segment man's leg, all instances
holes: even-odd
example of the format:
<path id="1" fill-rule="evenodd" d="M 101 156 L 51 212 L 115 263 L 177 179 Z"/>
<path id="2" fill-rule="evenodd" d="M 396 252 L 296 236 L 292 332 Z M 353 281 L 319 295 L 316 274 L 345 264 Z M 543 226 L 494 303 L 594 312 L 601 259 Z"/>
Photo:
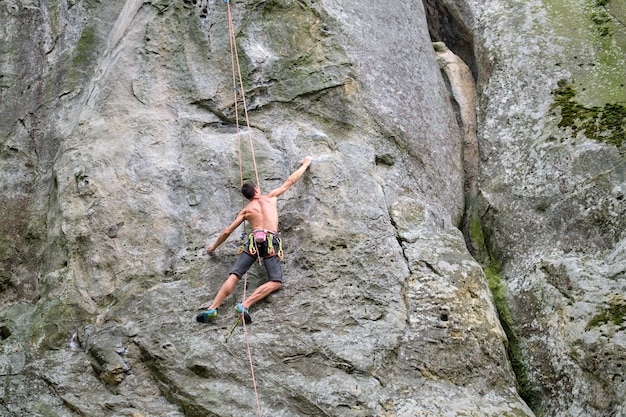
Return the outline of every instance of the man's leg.
<path id="1" fill-rule="evenodd" d="M 231 294 L 234 289 L 240 278 L 235 274 L 230 274 L 226 281 L 225 281 L 216 295 L 215 298 L 209 308 L 210 309 L 216 308 L 220 306 L 223 302 L 225 298 Z"/>
<path id="2" fill-rule="evenodd" d="M 258 301 L 262 300 L 270 294 L 281 288 L 282 274 L 282 268 L 280 258 L 277 256 L 273 256 L 262 260 L 268 276 L 269 281 L 259 287 L 245 300 L 241 304 L 243 308 L 248 308 Z"/>
<path id="3" fill-rule="evenodd" d="M 272 293 L 278 290 L 281 286 L 281 282 L 277 281 L 269 281 L 264 284 L 258 287 L 246 300 L 241 303 L 244 308 L 248 308 L 257 302 L 263 299 Z"/>
<path id="4" fill-rule="evenodd" d="M 232 269 L 228 278 L 223 284 L 218 292 L 209 308 L 210 309 L 217 308 L 222 304 L 226 297 L 232 293 L 241 276 L 245 274 L 257 258 L 245 252 L 241 253 Z"/>
<path id="5" fill-rule="evenodd" d="M 203 323 L 208 323 L 212 320 L 216 318 L 218 314 L 217 309 L 222 303 L 227 296 L 231 294 L 235 286 L 239 280 L 239 276 L 233 273 L 231 273 L 227 279 L 222 285 L 215 298 L 209 308 L 204 311 L 196 316 L 196 321 Z"/>

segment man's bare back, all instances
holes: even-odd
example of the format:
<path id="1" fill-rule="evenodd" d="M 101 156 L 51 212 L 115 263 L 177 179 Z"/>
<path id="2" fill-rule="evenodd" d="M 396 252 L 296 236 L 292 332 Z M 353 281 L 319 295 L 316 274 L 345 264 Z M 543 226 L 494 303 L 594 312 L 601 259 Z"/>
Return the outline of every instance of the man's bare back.
<path id="1" fill-rule="evenodd" d="M 269 231 L 276 233 L 278 229 L 278 222 L 277 201 L 277 197 L 270 197 L 265 195 L 254 196 L 244 209 L 243 217 L 251 225 L 253 230 L 262 230 Z"/>

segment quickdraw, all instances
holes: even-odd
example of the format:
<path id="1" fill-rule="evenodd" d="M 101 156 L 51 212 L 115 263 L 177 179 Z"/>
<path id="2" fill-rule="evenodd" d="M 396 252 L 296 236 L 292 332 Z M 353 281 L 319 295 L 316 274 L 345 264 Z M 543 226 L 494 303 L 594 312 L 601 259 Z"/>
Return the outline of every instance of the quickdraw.
<path id="1" fill-rule="evenodd" d="M 229 332 L 225 335 L 225 343 L 227 343 L 233 334 L 236 328 L 242 323 L 242 319 L 240 315 L 237 319 L 237 320 L 234 325 L 230 328 Z"/>

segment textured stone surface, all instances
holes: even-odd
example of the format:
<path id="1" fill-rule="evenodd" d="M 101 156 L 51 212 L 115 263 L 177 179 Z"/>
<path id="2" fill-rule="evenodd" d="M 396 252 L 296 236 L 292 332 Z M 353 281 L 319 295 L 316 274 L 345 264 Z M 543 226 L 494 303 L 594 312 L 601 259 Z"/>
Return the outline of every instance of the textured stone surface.
<path id="1" fill-rule="evenodd" d="M 566 81 L 576 93 L 574 100 L 581 106 L 608 114 L 612 105 L 618 109 L 615 114 L 623 130 L 626 90 L 624 86 L 624 10 L 621 2 L 547 1 L 449 2 L 450 13 L 461 17 L 473 35 L 480 61 L 492 63 L 480 79 L 479 134 L 481 149 L 480 180 L 481 218 L 492 253 L 502 264 L 502 278 L 506 288 L 529 382 L 526 397 L 537 412 L 549 416 L 623 416 L 626 411 L 624 402 L 626 386 L 622 370 L 625 364 L 623 296 L 626 284 L 625 230 L 626 226 L 626 165 L 624 161 L 624 148 L 593 139 L 586 131 L 567 124 L 571 108 L 555 105 L 555 93 Z M 593 122 L 602 127 L 602 119 L 598 117 Z"/>
<path id="2" fill-rule="evenodd" d="M 252 308 L 254 323 L 225 342 L 224 336 L 234 321 L 233 305 L 243 296 L 241 286 L 225 304 L 216 322 L 204 326 L 193 321 L 198 308 L 210 300 L 234 261 L 234 237 L 211 257 L 202 250 L 240 209 L 238 148 L 225 3 L 221 2 L 128 2 L 4 2 L 0 7 L 5 39 L 2 48 L 2 183 L 6 188 L 3 217 L 16 225 L 2 230 L 3 351 L 1 415 L 44 415 L 221 416 L 257 414 L 245 340 L 249 341 L 261 408 L 265 415 L 403 416 L 422 415 L 532 415 L 515 390 L 515 380 L 505 353 L 505 340 L 481 269 L 467 251 L 457 226 L 464 210 L 461 137 L 429 39 L 421 2 L 401 2 L 393 10 L 373 0 L 354 4 L 282 1 L 232 3 L 250 121 L 241 138 L 244 178 L 253 178 L 252 155 L 247 143 L 249 129 L 263 190 L 279 185 L 306 154 L 316 156 L 308 174 L 280 200 L 281 228 L 287 249 L 285 289 Z M 248 290 L 264 277 L 255 269 L 248 276 Z"/>
<path id="3" fill-rule="evenodd" d="M 508 344 L 483 273 L 458 230 L 465 210 L 462 135 L 432 47 L 422 2 L 385 3 L 374 1 L 244 1 L 231 3 L 251 126 L 242 128 L 241 153 L 245 180 L 254 176 L 248 133 L 252 138 L 263 191 L 279 185 L 306 154 L 316 156 L 306 176 L 280 199 L 281 231 L 286 245 L 285 288 L 252 308 L 254 323 L 225 342 L 243 286 L 227 300 L 214 324 L 200 325 L 193 318 L 218 289 L 234 261 L 236 235 L 211 256 L 202 252 L 242 206 L 226 6 L 223 1 L 7 1 L 0 3 L 0 179 L 2 189 L 0 221 L 0 415 L 253 416 L 257 410 L 246 345 L 248 339 L 262 414 L 274 416 L 533 416 L 520 395 L 506 349 Z M 446 2 L 447 12 L 474 43 L 473 51 L 459 51 L 477 77 L 478 137 L 480 142 L 479 213 L 493 255 L 500 260 L 518 337 L 528 366 L 532 405 L 544 415 L 624 415 L 624 327 L 618 321 L 624 305 L 624 154 L 614 146 L 590 140 L 577 130 L 558 127 L 562 110 L 551 106 L 559 79 L 570 79 L 585 107 L 623 99 L 589 93 L 602 68 L 597 44 L 570 37 L 555 3 Z M 246 292 L 260 283 L 265 273 L 252 269 Z M 597 66 L 585 74 L 575 56 Z M 617 35 L 607 49 L 622 48 Z M 616 88 L 617 64 L 608 85 Z M 621 17 L 613 0 L 606 9 Z"/>

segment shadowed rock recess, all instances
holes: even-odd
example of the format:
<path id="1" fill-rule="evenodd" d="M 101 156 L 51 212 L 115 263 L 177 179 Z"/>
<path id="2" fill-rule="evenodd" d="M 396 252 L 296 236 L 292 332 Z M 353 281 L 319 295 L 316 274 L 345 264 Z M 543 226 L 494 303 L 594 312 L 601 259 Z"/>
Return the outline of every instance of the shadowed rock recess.
<path id="1" fill-rule="evenodd" d="M 476 416 L 625 416 L 626 306 L 626 207 L 624 48 L 626 12 L 618 0 L 490 1 L 455 0 L 402 2 L 317 0 L 153 0 L 7 0 L 0 7 L 0 416 L 339 416 L 343 417 Z M 224 340 L 236 318 L 233 308 L 245 291 L 240 284 L 211 324 L 199 324 L 193 318 L 218 290 L 235 259 L 239 230 L 211 256 L 203 250 L 241 209 L 240 160 L 245 181 L 255 177 L 249 132 L 263 192 L 279 186 L 305 155 L 314 159 L 305 176 L 279 199 L 280 227 L 286 251 L 284 288 L 251 308 L 254 322 Z M 250 122 L 237 134 L 227 14 L 230 5 Z M 461 57 L 477 88 L 466 97 L 452 77 Z M 247 278 L 247 293 L 263 282 L 265 271 L 254 266 Z M 440 71 L 432 41 L 448 54 L 438 60 L 456 65 Z"/>

